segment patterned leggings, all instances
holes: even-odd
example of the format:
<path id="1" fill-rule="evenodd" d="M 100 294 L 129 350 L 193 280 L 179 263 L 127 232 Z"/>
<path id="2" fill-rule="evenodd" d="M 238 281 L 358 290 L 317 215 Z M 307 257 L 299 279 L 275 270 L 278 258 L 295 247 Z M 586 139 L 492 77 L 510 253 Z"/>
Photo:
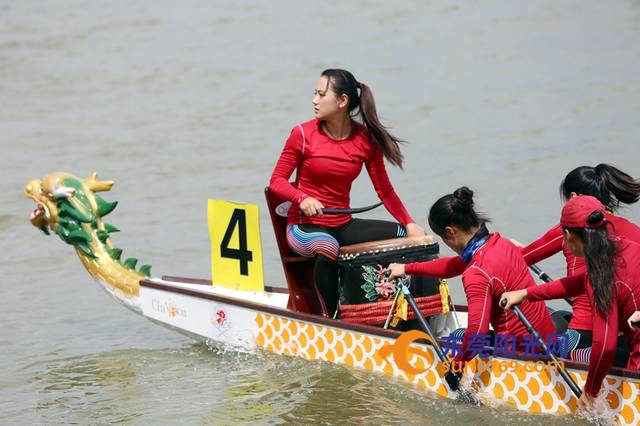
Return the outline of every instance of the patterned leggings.
<path id="1" fill-rule="evenodd" d="M 591 355 L 592 331 L 576 330 L 569 329 L 568 333 L 572 332 L 579 335 L 578 343 L 571 350 L 570 355 L 570 359 L 576 361 L 589 364 Z M 614 366 L 621 367 L 626 367 L 631 350 L 624 335 L 620 335 L 617 340 L 616 353 L 614 360 Z"/>
<path id="2" fill-rule="evenodd" d="M 310 224 L 292 225 L 287 225 L 287 241 L 292 250 L 302 256 L 309 257 L 315 257 L 314 277 L 318 288 L 324 300 L 325 306 L 329 315 L 333 315 L 337 308 L 338 296 L 338 271 L 336 261 L 340 246 L 406 236 L 407 232 L 403 225 L 388 221 L 365 219 L 353 219 L 343 226 L 331 228 Z"/>

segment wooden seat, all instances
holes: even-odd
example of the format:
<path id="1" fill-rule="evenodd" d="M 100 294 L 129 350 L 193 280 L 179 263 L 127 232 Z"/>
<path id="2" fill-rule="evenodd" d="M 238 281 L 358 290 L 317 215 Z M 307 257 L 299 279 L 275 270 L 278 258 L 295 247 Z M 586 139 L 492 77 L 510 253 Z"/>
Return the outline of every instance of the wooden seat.
<path id="1" fill-rule="evenodd" d="M 265 194 L 267 205 L 271 219 L 289 291 L 288 308 L 300 312 L 328 316 L 327 312 L 314 280 L 314 259 L 296 255 L 289 247 L 286 238 L 286 231 L 287 221 L 286 214 L 282 215 L 284 209 L 278 209 L 285 201 L 265 187 Z"/>

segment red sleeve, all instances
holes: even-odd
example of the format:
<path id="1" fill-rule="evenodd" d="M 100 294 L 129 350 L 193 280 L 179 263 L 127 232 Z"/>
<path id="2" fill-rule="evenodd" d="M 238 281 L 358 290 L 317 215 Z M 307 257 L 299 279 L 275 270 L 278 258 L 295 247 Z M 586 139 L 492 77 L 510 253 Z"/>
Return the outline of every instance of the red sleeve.
<path id="1" fill-rule="evenodd" d="M 522 254 L 527 265 L 532 265 L 561 251 L 563 239 L 562 228 L 560 224 L 559 224 L 548 231 L 541 237 L 522 249 Z"/>
<path id="2" fill-rule="evenodd" d="M 613 364 L 616 352 L 618 329 L 618 317 L 619 313 L 615 294 L 612 300 L 611 308 L 606 317 L 596 308 L 594 314 L 594 318 L 592 340 L 592 346 L 590 358 L 588 375 L 583 390 L 594 397 L 598 395 L 603 381 Z"/>
<path id="3" fill-rule="evenodd" d="M 585 285 L 586 279 L 585 273 L 584 273 L 570 277 L 566 277 L 558 280 L 543 284 L 530 287 L 527 288 L 527 300 L 532 301 L 540 301 L 557 299 L 577 296 L 585 293 L 586 291 Z"/>
<path id="4" fill-rule="evenodd" d="M 439 278 L 452 278 L 460 275 L 466 270 L 466 265 L 460 256 L 452 256 L 428 261 L 411 263 L 405 265 L 405 273 L 409 275 L 415 275 Z"/>
<path id="5" fill-rule="evenodd" d="M 404 226 L 414 221 L 409 214 L 396 193 L 389 179 L 384 163 L 382 152 L 378 149 L 374 147 L 372 155 L 366 160 L 365 165 L 374 187 L 379 198 L 383 203 L 391 215 L 400 223 Z"/>
<path id="6" fill-rule="evenodd" d="M 490 283 L 488 277 L 480 273 L 469 270 L 463 277 L 463 281 L 468 303 L 468 323 L 463 342 L 461 352 L 456 358 L 458 360 L 467 361 L 473 358 L 474 353 L 468 351 L 469 343 L 475 334 L 484 336 L 489 334 L 492 304 L 492 300 L 490 288 Z"/>
<path id="7" fill-rule="evenodd" d="M 302 148 L 303 144 L 302 135 L 300 130 L 296 125 L 292 130 L 283 150 L 276 164 L 270 180 L 269 189 L 281 198 L 298 203 L 307 196 L 303 192 L 294 187 L 289 181 L 289 179 L 302 160 Z"/>

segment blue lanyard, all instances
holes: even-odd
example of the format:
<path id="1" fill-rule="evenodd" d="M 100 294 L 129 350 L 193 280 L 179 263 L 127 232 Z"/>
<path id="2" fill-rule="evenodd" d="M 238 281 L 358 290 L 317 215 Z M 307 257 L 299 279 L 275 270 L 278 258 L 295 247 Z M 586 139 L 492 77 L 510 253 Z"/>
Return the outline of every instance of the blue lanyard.
<path id="1" fill-rule="evenodd" d="M 467 264 L 469 263 L 477 251 L 486 243 L 489 237 L 488 231 L 483 223 L 480 229 L 468 243 L 460 255 L 464 263 Z"/>

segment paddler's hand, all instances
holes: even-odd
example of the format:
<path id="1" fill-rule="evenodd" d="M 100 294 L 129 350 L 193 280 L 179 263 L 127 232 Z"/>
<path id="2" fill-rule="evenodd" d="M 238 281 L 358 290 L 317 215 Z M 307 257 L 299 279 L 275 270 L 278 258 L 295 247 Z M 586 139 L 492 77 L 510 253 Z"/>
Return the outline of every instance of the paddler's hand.
<path id="1" fill-rule="evenodd" d="M 388 273 L 388 280 L 392 280 L 399 277 L 404 277 L 405 275 L 405 271 L 404 264 L 395 263 L 391 263 L 387 269 Z"/>
<path id="2" fill-rule="evenodd" d="M 636 330 L 640 329 L 640 311 L 635 311 L 628 319 L 628 324 L 631 329 L 635 329 Z"/>
<path id="3" fill-rule="evenodd" d="M 415 223 L 414 224 L 413 222 L 406 225 L 407 235 L 409 237 L 413 237 L 424 236 L 425 234 L 425 230 L 421 227 Z"/>
<path id="4" fill-rule="evenodd" d="M 583 410 L 588 413 L 593 413 L 595 410 L 595 398 L 586 392 L 583 391 L 581 396 L 577 402 L 577 406 L 579 410 Z"/>
<path id="5" fill-rule="evenodd" d="M 527 296 L 527 289 L 523 289 L 514 291 L 506 292 L 501 295 L 500 302 L 500 307 L 506 310 L 510 310 L 514 305 L 518 305 L 526 300 Z"/>
<path id="6" fill-rule="evenodd" d="M 300 210 L 307 216 L 323 216 L 322 208 L 325 208 L 320 201 L 315 198 L 311 197 L 306 197 L 300 204 Z"/>

